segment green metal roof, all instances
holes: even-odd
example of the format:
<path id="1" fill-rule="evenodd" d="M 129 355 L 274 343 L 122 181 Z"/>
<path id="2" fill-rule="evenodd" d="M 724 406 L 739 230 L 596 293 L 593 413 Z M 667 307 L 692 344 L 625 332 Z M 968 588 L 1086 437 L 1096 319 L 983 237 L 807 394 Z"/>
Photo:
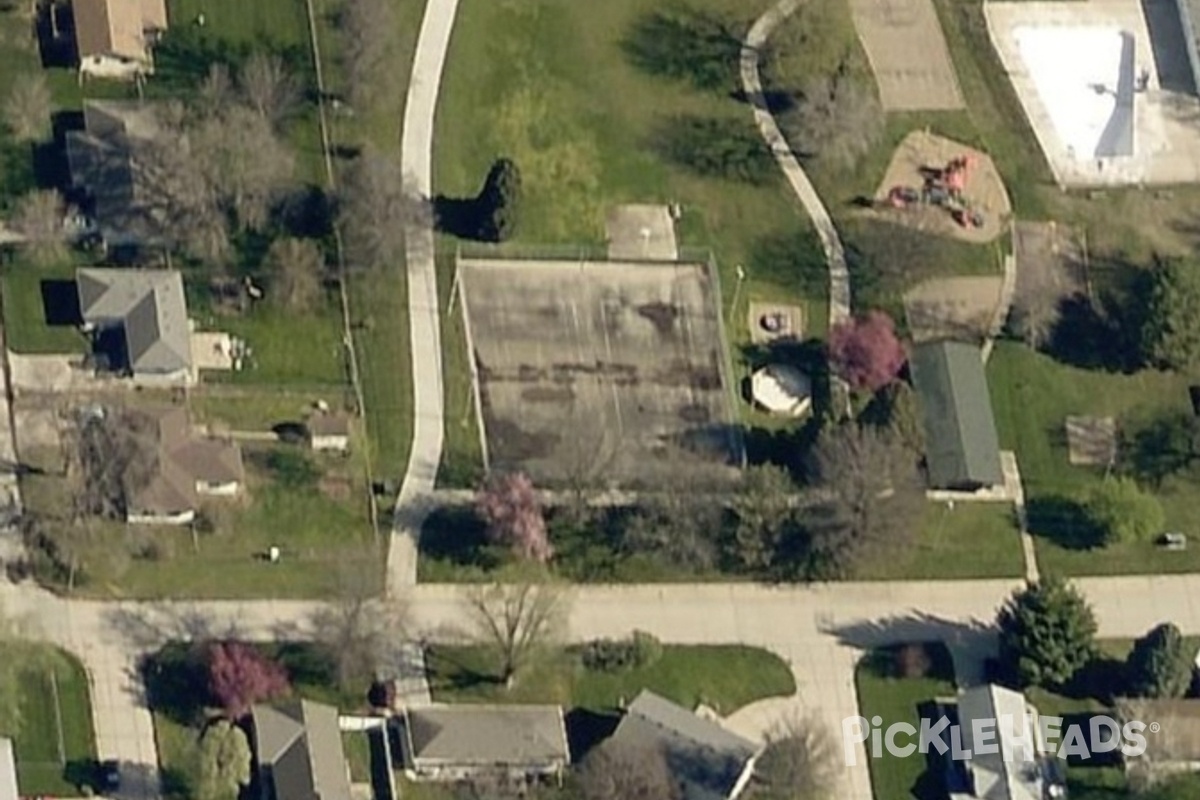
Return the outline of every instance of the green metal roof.
<path id="1" fill-rule="evenodd" d="M 920 400 L 926 437 L 926 455 L 930 486 L 934 488 L 965 488 L 984 485 L 999 485 L 1003 483 L 998 440 L 980 349 L 974 345 L 950 340 L 916 345 L 909 361 L 913 381 Z"/>

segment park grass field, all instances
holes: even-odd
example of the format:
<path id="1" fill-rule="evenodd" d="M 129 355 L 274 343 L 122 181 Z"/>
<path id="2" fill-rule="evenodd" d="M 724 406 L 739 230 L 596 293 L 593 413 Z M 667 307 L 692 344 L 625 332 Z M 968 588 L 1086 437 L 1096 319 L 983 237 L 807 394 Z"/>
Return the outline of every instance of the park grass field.
<path id="1" fill-rule="evenodd" d="M 1072 521 L 1038 514 L 1038 509 L 1078 498 L 1083 491 L 1104 479 L 1104 468 L 1069 465 L 1064 429 L 1066 415 L 1114 416 L 1123 430 L 1165 412 L 1191 413 L 1187 376 L 1148 369 L 1129 374 L 1071 367 L 1016 343 L 999 342 L 987 369 L 1001 446 L 1016 451 L 1030 510 L 1030 521 L 1042 572 L 1072 575 L 1105 574 L 1141 574 L 1200 571 L 1200 552 L 1195 547 L 1184 551 L 1167 551 L 1150 542 L 1120 543 L 1101 548 L 1082 547 L 1073 541 Z M 1193 510 L 1200 495 L 1200 487 L 1184 477 L 1169 478 L 1151 489 L 1164 505 L 1167 530 L 1177 530 L 1196 540 L 1200 532 Z"/>
<path id="2" fill-rule="evenodd" d="M 438 646 L 429 649 L 426 660 L 433 699 L 438 702 L 510 703 L 551 703 L 600 711 L 616 709 L 622 700 L 630 701 L 643 689 L 649 689 L 689 709 L 703 703 L 726 715 L 759 699 L 791 695 L 796 689 L 792 673 L 784 661 L 770 651 L 739 645 L 664 645 L 661 658 L 651 665 L 616 673 L 603 673 L 584 669 L 571 651 L 555 651 L 545 654 L 509 691 L 496 681 L 487 650 L 477 646 Z"/>
<path id="3" fill-rule="evenodd" d="M 823 337 L 826 320 L 825 286 L 805 295 L 796 276 L 788 276 L 791 255 L 770 245 L 811 231 L 811 226 L 773 162 L 754 182 L 701 174 L 670 163 L 660 147 L 686 119 L 708 119 L 739 136 L 757 137 L 749 106 L 729 96 L 737 89 L 736 57 L 729 62 L 728 85 L 712 92 L 693 88 L 688 83 L 647 73 L 632 64 L 625 45 L 633 27 L 652 12 L 638 0 L 586 3 L 540 0 L 519 4 L 464 0 L 459 9 L 441 89 L 435 148 L 435 189 L 448 197 L 474 197 L 495 158 L 510 156 L 523 172 L 522 212 L 516 235 L 517 244 L 601 245 L 605 210 L 615 204 L 637 202 L 680 203 L 684 216 L 677 227 L 680 244 L 712 249 L 720 272 L 730 349 L 740 365 L 748 338 L 747 299 L 768 299 L 802 305 L 809 323 L 803 335 Z M 447 375 L 447 440 L 442 479 L 474 474 L 479 456 L 473 423 L 462 423 L 469 384 L 465 377 Z M 746 27 L 755 12 L 729 0 L 702 0 L 689 6 Z M 467 359 L 450 351 L 463 345 L 452 329 L 443 341 L 448 370 L 465 370 Z M 440 241 L 442 253 L 455 247 L 452 238 Z M 739 403 L 739 413 L 749 413 L 749 405 Z M 746 278 L 739 288 L 739 266 Z"/>

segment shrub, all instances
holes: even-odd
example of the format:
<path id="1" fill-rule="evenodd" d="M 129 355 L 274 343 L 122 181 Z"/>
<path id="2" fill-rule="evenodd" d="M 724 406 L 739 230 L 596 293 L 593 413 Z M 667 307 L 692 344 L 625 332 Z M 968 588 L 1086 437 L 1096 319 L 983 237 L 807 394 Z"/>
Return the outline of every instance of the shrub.
<path id="1" fill-rule="evenodd" d="M 635 631 L 632 636 L 622 639 L 597 639 L 585 643 L 580 650 L 581 663 L 588 670 L 602 672 L 620 672 L 649 666 L 661 659 L 663 648 L 658 639 L 651 634 L 641 631 Z"/>
<path id="2" fill-rule="evenodd" d="M 1101 535 L 1103 543 L 1107 545 L 1120 542 L 1133 543 L 1148 540 L 1161 532 L 1165 522 L 1165 515 L 1161 504 L 1157 498 L 1141 489 L 1133 479 L 1125 477 L 1107 478 L 1084 494 L 1081 504 L 1088 519 Z"/>
<path id="3" fill-rule="evenodd" d="M 894 660 L 895 673 L 898 677 L 911 679 L 927 677 L 932 666 L 932 661 L 924 645 L 910 643 L 900 647 L 895 651 Z"/>
<path id="4" fill-rule="evenodd" d="M 321 469 L 305 454 L 296 450 L 286 449 L 277 449 L 272 451 L 266 456 L 265 464 L 277 482 L 288 488 L 314 488 L 321 475 Z"/>

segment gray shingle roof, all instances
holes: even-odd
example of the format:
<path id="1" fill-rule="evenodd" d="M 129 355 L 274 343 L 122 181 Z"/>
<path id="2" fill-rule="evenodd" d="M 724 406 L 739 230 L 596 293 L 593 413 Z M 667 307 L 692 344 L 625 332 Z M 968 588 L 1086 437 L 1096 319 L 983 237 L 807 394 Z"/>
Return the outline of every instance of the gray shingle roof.
<path id="1" fill-rule="evenodd" d="M 967 764 L 973 785 L 973 796 L 987 800 L 1042 800 L 1044 794 L 1040 771 L 1036 767 L 1037 754 L 1033 745 L 1034 733 L 1027 711 L 1027 703 L 1023 694 L 994 684 L 987 684 L 964 690 L 958 695 L 958 715 L 964 750 L 974 754 Z M 993 749 L 975 747 L 972 720 L 984 720 L 992 723 L 994 732 L 990 737 Z"/>
<path id="2" fill-rule="evenodd" d="M 560 706 L 501 706 L 457 705 L 413 708 L 406 712 L 407 733 L 414 759 L 419 762 L 470 765 L 535 765 L 558 761 L 569 762 L 569 749 L 562 712 Z"/>
<path id="3" fill-rule="evenodd" d="M 86 268 L 77 271 L 77 285 L 82 316 L 85 322 L 101 327 L 123 326 L 130 365 L 135 373 L 171 373 L 192 367 L 191 338 L 181 273 L 172 270 L 98 269 Z"/>
<path id="4" fill-rule="evenodd" d="M 96 221 L 106 240 L 112 243 L 138 242 L 147 243 L 163 240 L 162 210 L 149 201 L 156 195 L 149 183 L 145 161 L 160 128 L 154 107 L 130 102 L 88 100 L 84 104 L 85 130 L 69 131 L 66 136 L 66 150 L 72 182 L 87 193 L 93 201 Z"/>
<path id="5" fill-rule="evenodd" d="M 643 690 L 628 708 L 613 737 L 613 741 L 638 750 L 661 748 L 671 772 L 680 783 L 684 800 L 723 800 L 729 796 L 749 762 L 754 758 L 760 748 L 755 744 L 647 690 Z"/>
<path id="6" fill-rule="evenodd" d="M 926 437 L 926 454 L 930 485 L 935 488 L 975 488 L 1003 483 L 998 441 L 988 387 L 979 348 L 972 344 L 950 341 L 940 341 L 916 345 L 910 358 L 910 367 L 915 388 L 919 396 Z"/>
<path id="7" fill-rule="evenodd" d="M 338 722 L 337 709 L 298 698 L 274 706 L 257 705 L 252 708 L 256 759 L 273 800 L 351 800 L 350 784 Z"/>

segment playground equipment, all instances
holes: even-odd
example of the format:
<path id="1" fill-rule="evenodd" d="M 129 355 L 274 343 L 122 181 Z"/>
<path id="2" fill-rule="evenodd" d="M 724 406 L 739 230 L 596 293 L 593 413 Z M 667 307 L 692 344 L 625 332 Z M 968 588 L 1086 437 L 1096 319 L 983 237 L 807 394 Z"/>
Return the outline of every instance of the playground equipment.
<path id="1" fill-rule="evenodd" d="M 962 227 L 980 228 L 984 224 L 983 212 L 972 207 L 963 194 L 972 164 L 971 156 L 961 156 L 953 159 L 941 168 L 922 167 L 920 171 L 925 181 L 920 189 L 911 186 L 897 185 L 889 190 L 886 203 L 894 208 L 905 209 L 920 205 L 932 205 L 946 209 L 956 223 Z"/>

